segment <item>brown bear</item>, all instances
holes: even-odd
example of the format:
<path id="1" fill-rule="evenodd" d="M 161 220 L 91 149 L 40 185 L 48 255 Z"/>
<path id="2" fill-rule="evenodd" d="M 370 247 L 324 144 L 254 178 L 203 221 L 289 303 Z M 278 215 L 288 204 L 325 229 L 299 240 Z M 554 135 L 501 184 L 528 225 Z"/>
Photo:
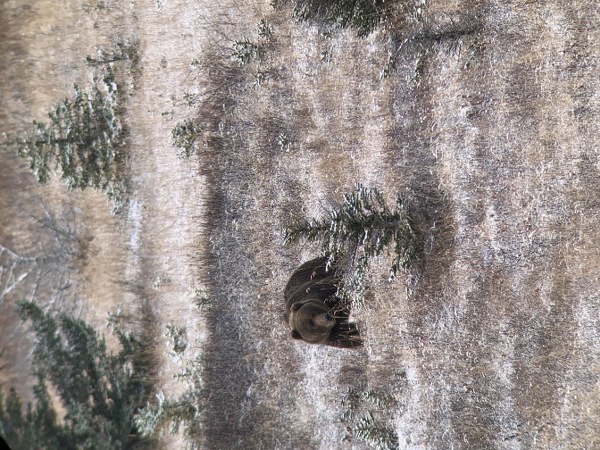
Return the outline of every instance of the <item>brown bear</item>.
<path id="1" fill-rule="evenodd" d="M 291 330 L 291 338 L 303 340 L 308 343 L 329 345 L 336 347 L 348 348 L 358 346 L 362 343 L 356 326 L 348 321 L 350 311 L 347 302 L 342 302 L 337 295 L 338 287 L 341 281 L 341 277 L 335 263 L 327 270 L 327 257 L 319 257 L 304 263 L 293 272 L 284 290 L 284 296 L 286 303 L 286 319 Z"/>

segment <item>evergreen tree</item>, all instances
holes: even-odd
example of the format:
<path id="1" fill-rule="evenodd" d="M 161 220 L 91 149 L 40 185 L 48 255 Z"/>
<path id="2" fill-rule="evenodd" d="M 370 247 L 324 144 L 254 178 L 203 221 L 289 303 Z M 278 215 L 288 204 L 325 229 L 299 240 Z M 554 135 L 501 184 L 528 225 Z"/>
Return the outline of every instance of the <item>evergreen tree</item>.
<path id="1" fill-rule="evenodd" d="M 116 163 L 123 158 L 119 148 L 123 145 L 124 132 L 120 121 L 114 109 L 117 99 L 117 89 L 110 68 L 106 66 L 100 90 L 99 83 L 96 79 L 87 93 L 76 85 L 74 89 L 74 97 L 66 99 L 55 105 L 48 114 L 50 122 L 33 121 L 31 129 L 3 142 L 3 147 L 16 149 L 18 155 L 29 161 L 30 167 L 40 184 L 47 182 L 53 169 L 59 169 L 63 178 L 70 189 L 83 189 L 90 187 L 104 190 L 114 199 L 119 196 L 118 177 L 115 168 Z"/>
<path id="2" fill-rule="evenodd" d="M 390 208 L 386 203 L 382 193 L 374 188 L 369 189 L 358 183 L 355 191 L 345 195 L 343 203 L 336 206 L 322 218 L 304 219 L 290 225 L 285 229 L 285 243 L 292 243 L 303 239 L 320 242 L 323 254 L 328 255 L 330 263 L 341 257 L 349 257 L 358 280 L 367 268 L 371 257 L 380 255 L 386 248 L 393 245 L 395 257 L 390 268 L 390 277 L 394 277 L 400 269 L 407 270 L 414 261 L 417 253 L 416 237 L 407 204 L 399 194 L 396 198 L 395 208 Z M 346 284 L 353 281 L 346 278 Z"/>
<path id="3" fill-rule="evenodd" d="M 398 437 L 393 428 L 384 423 L 379 421 L 374 418 L 371 412 L 370 412 L 357 421 L 353 430 L 357 436 L 364 440 L 377 450 L 395 450 L 399 449 Z"/>
<path id="4" fill-rule="evenodd" d="M 384 19 L 388 16 L 392 2 L 384 0 L 277 0 L 273 2 L 276 6 L 291 3 L 293 9 L 293 13 L 296 19 L 302 22 L 315 20 L 326 25 L 343 28 L 351 28 L 356 30 L 359 37 L 364 37 L 373 31 L 379 24 Z"/>
<path id="5" fill-rule="evenodd" d="M 136 439 L 133 417 L 134 409 L 142 405 L 143 386 L 136 375 L 135 356 L 139 344 L 133 337 L 121 331 L 117 331 L 122 348 L 116 355 L 107 352 L 105 340 L 83 321 L 64 315 L 56 319 L 44 312 L 32 302 L 21 301 L 19 305 L 19 313 L 22 320 L 29 320 L 36 337 L 34 359 L 38 380 L 34 390 L 36 401 L 35 410 L 30 404 L 24 414 L 17 395 L 11 390 L 6 399 L 0 402 L 0 433 L 13 449 L 127 449 Z M 57 414 L 45 388 L 47 384 L 52 385 L 66 411 L 62 424 L 57 424 Z"/>
<path id="6" fill-rule="evenodd" d="M 30 403 L 23 412 L 21 401 L 14 389 L 10 389 L 8 396 L 4 399 L 0 390 L 0 434 L 13 450 L 26 449 L 48 449 L 75 448 L 75 444 L 66 431 L 64 427 L 58 424 L 57 417 L 48 394 L 45 382 L 44 374 L 41 370 L 37 375 L 38 382 L 34 389 L 34 396 L 36 401 L 35 410 Z"/>

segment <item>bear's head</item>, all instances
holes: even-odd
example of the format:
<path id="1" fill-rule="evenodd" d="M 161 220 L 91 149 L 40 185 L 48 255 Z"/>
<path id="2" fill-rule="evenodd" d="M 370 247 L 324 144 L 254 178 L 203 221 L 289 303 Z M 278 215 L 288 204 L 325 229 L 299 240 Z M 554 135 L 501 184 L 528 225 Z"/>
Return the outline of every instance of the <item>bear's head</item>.
<path id="1" fill-rule="evenodd" d="M 333 328 L 336 324 L 336 320 L 331 314 L 330 308 L 321 300 L 313 298 L 293 303 L 290 308 L 289 321 L 289 326 L 292 331 L 291 334 L 294 339 L 300 339 L 308 343 L 321 344 L 327 342 Z"/>

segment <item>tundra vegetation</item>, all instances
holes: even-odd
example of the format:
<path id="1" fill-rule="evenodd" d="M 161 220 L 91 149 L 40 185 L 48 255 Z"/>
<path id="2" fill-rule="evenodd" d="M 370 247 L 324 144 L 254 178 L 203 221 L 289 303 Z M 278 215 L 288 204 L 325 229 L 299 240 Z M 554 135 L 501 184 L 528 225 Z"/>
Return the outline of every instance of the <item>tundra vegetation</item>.
<path id="1" fill-rule="evenodd" d="M 270 2 L 95 1 L 55 3 L 41 0 L 34 6 L 0 2 L 1 88 L 2 164 L 0 168 L 0 368 L 0 433 L 16 447 L 83 448 L 299 448 L 597 448 L 600 417 L 597 399 L 600 362 L 598 248 L 599 139 L 599 13 L 593 2 L 555 0 L 532 7 L 513 2 L 279 0 Z M 354 352 L 291 344 L 282 316 L 282 289 L 293 268 L 320 253 L 347 258 L 347 294 L 358 306 L 354 319 L 364 332 L 364 346 Z M 95 331 L 115 305 L 123 305 L 108 321 L 114 332 L 103 338 Z M 17 325 L 17 303 L 33 334 Z M 118 214 L 112 216 L 102 193 L 108 194 Z"/>

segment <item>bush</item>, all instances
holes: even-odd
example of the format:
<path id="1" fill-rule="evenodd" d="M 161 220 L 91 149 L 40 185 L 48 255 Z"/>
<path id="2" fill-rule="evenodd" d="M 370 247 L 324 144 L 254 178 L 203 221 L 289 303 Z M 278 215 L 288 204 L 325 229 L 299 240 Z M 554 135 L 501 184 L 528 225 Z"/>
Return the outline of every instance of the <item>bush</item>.
<path id="1" fill-rule="evenodd" d="M 231 57 L 241 66 L 248 64 L 253 61 L 256 60 L 260 61 L 264 56 L 264 50 L 258 43 L 250 41 L 250 40 L 246 38 L 242 40 L 235 41 L 232 47 L 231 53 Z"/>
<path id="2" fill-rule="evenodd" d="M 179 123 L 178 123 L 172 131 L 172 143 L 178 150 L 178 157 L 181 159 L 186 159 L 190 157 L 195 141 L 202 129 L 193 119 L 188 119 Z"/>
<path id="3" fill-rule="evenodd" d="M 200 418 L 203 408 L 203 395 L 205 394 L 202 377 L 205 362 L 202 355 L 196 355 L 194 359 L 188 361 L 180 372 L 176 374 L 175 378 L 186 383 L 186 390 L 178 398 L 166 398 L 162 391 L 158 392 L 153 402 L 147 402 L 145 406 L 136 412 L 134 419 L 137 428 L 143 437 L 148 437 L 169 426 L 171 434 L 176 434 L 183 424 L 185 438 L 191 441 L 200 436 Z M 168 340 L 168 354 L 178 361 L 184 358 L 193 345 L 189 343 L 186 328 L 170 324 L 166 326 L 165 335 Z M 207 294 L 201 290 L 196 290 L 197 299 L 201 299 L 199 306 L 210 305 L 210 300 Z"/>
<path id="4" fill-rule="evenodd" d="M 135 413 L 134 420 L 137 428 L 143 437 L 151 436 L 166 425 L 170 425 L 170 432 L 175 435 L 183 424 L 185 434 L 188 439 L 192 439 L 200 434 L 200 415 L 202 411 L 202 396 L 204 392 L 202 377 L 202 369 L 204 362 L 200 355 L 187 364 L 181 373 L 175 374 L 175 378 L 185 381 L 187 389 L 176 399 L 167 399 L 161 391 L 156 396 L 156 402 L 149 403 Z"/>

